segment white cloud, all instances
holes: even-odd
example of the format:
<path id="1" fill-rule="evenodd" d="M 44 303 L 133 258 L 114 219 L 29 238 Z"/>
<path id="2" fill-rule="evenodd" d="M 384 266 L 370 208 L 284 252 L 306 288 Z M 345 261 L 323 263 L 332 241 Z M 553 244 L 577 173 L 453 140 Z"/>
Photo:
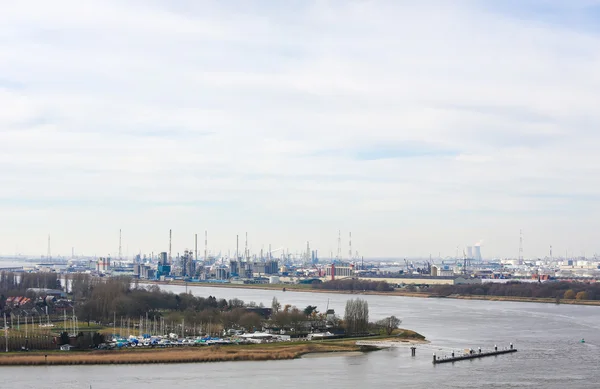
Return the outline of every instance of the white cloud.
<path id="1" fill-rule="evenodd" d="M 302 249 L 307 241 L 326 252 L 336 245 L 337 229 L 352 230 L 359 248 L 365 256 L 427 255 L 431 252 L 454 253 L 455 247 L 484 238 L 484 255 L 513 255 L 519 228 L 528 231 L 531 255 L 543 255 L 548 245 L 589 252 L 599 251 L 596 242 L 579 229 L 598 228 L 600 116 L 596 108 L 600 87 L 600 38 L 595 31 L 555 20 L 521 16 L 522 9 L 489 9 L 484 3 L 404 2 L 319 2 L 269 7 L 202 2 L 75 1 L 7 3 L 0 17 L 0 206 L 4 217 L 0 252 L 13 253 L 13 242 L 25 253 L 44 253 L 46 233 L 56 236 L 55 252 L 69 253 L 72 245 L 89 254 L 115 250 L 115 231 L 122 227 L 130 245 L 148 252 L 164 250 L 165 231 L 171 228 L 185 237 L 208 228 L 215 250 L 230 248 L 235 234 L 250 230 L 256 246 L 270 243 Z M 587 2 L 545 3 L 569 13 L 571 21 L 584 17 Z"/>

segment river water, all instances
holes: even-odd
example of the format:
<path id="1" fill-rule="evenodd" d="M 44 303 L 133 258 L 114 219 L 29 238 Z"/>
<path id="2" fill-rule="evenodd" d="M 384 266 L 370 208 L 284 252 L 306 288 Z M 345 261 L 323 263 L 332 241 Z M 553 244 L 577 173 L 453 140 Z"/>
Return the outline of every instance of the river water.
<path id="1" fill-rule="evenodd" d="M 232 362 L 199 364 L 99 366 L 0 367 L 0 388 L 59 388 L 63 389 L 80 388 L 108 389 L 135 388 L 242 388 L 246 389 L 319 387 L 336 388 L 398 388 L 599 388 L 600 381 L 600 307 L 593 307 L 549 304 L 411 298 L 395 296 L 360 296 L 368 301 L 372 321 L 393 314 L 403 319 L 402 326 L 423 333 L 431 343 L 417 347 L 417 356 L 412 358 L 407 346 L 365 354 L 323 358 L 305 358 L 287 361 L 247 362 Z M 352 295 L 224 288 L 188 287 L 193 294 L 228 299 L 235 297 L 269 306 L 275 295 L 282 305 L 290 303 L 302 309 L 308 305 L 317 305 L 320 312 L 329 306 L 342 316 L 346 300 Z M 431 362 L 433 351 L 440 355 L 449 355 L 451 350 L 482 347 L 489 350 L 495 345 L 506 347 L 512 342 L 519 351 L 513 354 L 434 366 Z M 183 292 L 184 286 L 164 286 L 168 291 Z"/>

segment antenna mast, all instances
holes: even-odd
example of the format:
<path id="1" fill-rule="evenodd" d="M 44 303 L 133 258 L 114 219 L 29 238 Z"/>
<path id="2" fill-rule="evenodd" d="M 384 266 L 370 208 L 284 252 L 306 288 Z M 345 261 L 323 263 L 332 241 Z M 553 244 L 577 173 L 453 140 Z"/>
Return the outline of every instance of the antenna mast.
<path id="1" fill-rule="evenodd" d="M 50 235 L 48 235 L 47 253 L 47 258 L 50 259 L 51 259 L 51 250 L 50 239 Z"/>
<path id="2" fill-rule="evenodd" d="M 119 260 L 122 261 L 122 232 L 120 228 L 119 231 Z"/>
<path id="3" fill-rule="evenodd" d="M 199 260 L 198 259 L 198 237 L 196 232 L 195 237 L 195 261 Z"/>
<path id="4" fill-rule="evenodd" d="M 207 230 L 205 230 L 205 240 L 204 257 L 204 261 L 206 264 L 207 260 Z"/>

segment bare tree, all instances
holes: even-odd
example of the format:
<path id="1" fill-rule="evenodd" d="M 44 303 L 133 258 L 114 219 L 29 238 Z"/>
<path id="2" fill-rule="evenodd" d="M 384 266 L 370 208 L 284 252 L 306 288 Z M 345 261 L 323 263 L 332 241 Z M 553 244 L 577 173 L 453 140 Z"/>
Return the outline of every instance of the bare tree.
<path id="1" fill-rule="evenodd" d="M 359 298 L 348 300 L 346 304 L 344 319 L 346 330 L 348 334 L 355 334 L 366 333 L 368 330 L 368 322 L 369 314 L 368 303 L 364 300 Z"/>
<path id="2" fill-rule="evenodd" d="M 281 308 L 281 304 L 279 303 L 277 298 L 275 297 L 273 297 L 271 308 L 272 310 L 272 314 L 275 314 L 279 312 Z"/>
<path id="3" fill-rule="evenodd" d="M 378 321 L 377 325 L 384 330 L 387 335 L 391 335 L 392 334 L 394 330 L 398 328 L 402 321 L 398 318 L 394 316 L 390 316 Z"/>
<path id="4" fill-rule="evenodd" d="M 235 298 L 231 299 L 230 299 L 228 303 L 229 307 L 233 309 L 234 308 L 239 308 L 244 307 L 245 303 L 241 299 Z"/>
<path id="5" fill-rule="evenodd" d="M 239 322 L 240 326 L 244 328 L 247 331 L 260 330 L 262 326 L 262 321 L 261 317 L 257 314 L 253 312 L 249 312 L 244 314 L 239 318 Z"/>

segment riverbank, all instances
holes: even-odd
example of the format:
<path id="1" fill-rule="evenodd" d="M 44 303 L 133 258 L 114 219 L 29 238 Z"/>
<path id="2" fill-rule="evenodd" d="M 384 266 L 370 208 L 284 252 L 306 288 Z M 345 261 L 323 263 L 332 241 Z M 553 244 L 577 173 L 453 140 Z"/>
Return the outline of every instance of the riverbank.
<path id="1" fill-rule="evenodd" d="M 146 349 L 138 350 L 134 349 L 120 350 L 69 351 L 31 352 L 17 352 L 0 355 L 0 366 L 67 365 L 139 364 L 170 363 L 197 363 L 235 361 L 258 361 L 295 359 L 308 354 L 366 352 L 378 350 L 382 348 L 371 345 L 358 345 L 355 341 L 342 340 L 338 341 L 312 342 L 293 342 L 249 345 L 216 346 L 192 347 L 180 349 Z"/>
<path id="2" fill-rule="evenodd" d="M 543 298 L 526 297 L 506 296 L 492 296 L 470 295 L 450 295 L 443 298 L 448 298 L 468 300 L 502 301 L 519 302 L 530 302 L 537 303 L 558 304 L 581 305 L 594 306 L 600 306 L 600 300 L 583 300 L 569 299 Z"/>
<path id="3" fill-rule="evenodd" d="M 284 289 L 287 291 L 300 292 L 321 293 L 344 294 L 369 295 L 395 296 L 418 297 L 437 297 L 427 293 L 417 292 L 401 291 L 397 289 L 393 291 L 386 292 L 370 291 L 333 290 L 321 289 L 313 289 L 311 285 L 293 284 L 218 284 L 194 282 L 195 283 L 186 283 L 182 281 L 146 281 L 139 284 L 148 284 L 180 286 L 193 287 L 209 287 L 222 288 L 245 289 L 270 290 L 276 290 L 280 291 Z"/>
<path id="4" fill-rule="evenodd" d="M 437 294 L 428 292 L 414 292 L 399 290 L 397 289 L 389 292 L 367 291 L 357 291 L 314 289 L 309 285 L 281 284 L 221 284 L 199 283 L 187 283 L 180 281 L 171 281 L 167 282 L 159 281 L 150 281 L 146 284 L 171 285 L 193 287 L 211 287 L 268 290 L 283 290 L 297 292 L 343 294 L 364 295 L 398 296 L 407 297 L 430 298 L 445 298 L 471 300 L 499 301 L 518 302 L 545 303 L 596 306 L 600 306 L 600 300 L 587 300 L 565 299 L 547 298 L 504 296 L 468 295 L 455 295 L 441 296 Z"/>

